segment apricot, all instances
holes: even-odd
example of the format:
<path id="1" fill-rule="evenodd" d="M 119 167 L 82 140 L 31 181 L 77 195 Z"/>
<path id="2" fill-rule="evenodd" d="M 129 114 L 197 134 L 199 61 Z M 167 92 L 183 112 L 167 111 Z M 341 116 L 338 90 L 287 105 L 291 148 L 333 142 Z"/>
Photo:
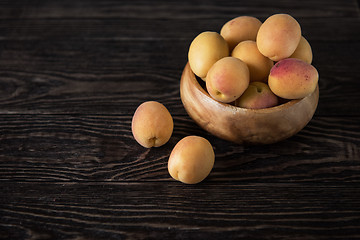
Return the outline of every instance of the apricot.
<path id="1" fill-rule="evenodd" d="M 256 41 L 259 51 L 265 56 L 269 58 L 274 61 L 278 61 L 282 59 L 287 58 L 293 54 L 298 45 L 300 41 L 301 35 L 301 28 L 298 22 L 291 16 L 287 14 L 275 14 L 266 19 L 264 23 L 260 27 L 258 32 Z"/>
<path id="2" fill-rule="evenodd" d="M 226 103 L 233 102 L 244 93 L 249 84 L 249 70 L 247 66 L 244 62 L 239 59 L 232 57 L 225 57 L 216 62 L 210 69 L 207 76 L 206 81 L 206 87 L 209 94 L 216 100 Z"/>
<path id="3" fill-rule="evenodd" d="M 177 180 L 187 184 L 195 184 L 200 182 L 206 178 L 210 173 L 213 167 L 215 159 L 215 155 L 212 146 L 209 141 L 202 137 L 196 136 L 187 136 L 179 141 L 175 146 L 172 151 L 169 158 L 168 163 L 168 170 L 171 177 Z"/>
<path id="4" fill-rule="evenodd" d="M 245 92 L 235 101 L 235 105 L 239 107 L 251 109 L 260 109 L 272 107 L 277 105 L 278 103 L 278 98 L 271 90 L 268 85 L 262 82 L 251 82 Z"/>
<path id="5" fill-rule="evenodd" d="M 258 49 L 255 41 L 249 40 L 241 42 L 236 46 L 232 52 L 231 56 L 239 59 L 246 63 L 249 69 L 250 75 L 250 81 L 258 81 L 267 82 L 268 77 L 270 70 L 274 65 L 273 61 L 261 54 Z"/>
<path id="6" fill-rule="evenodd" d="M 158 102 L 154 101 L 149 101 L 141 104 L 136 110 L 133 116 L 132 121 L 132 132 L 135 139 L 139 144 L 146 148 L 157 147 L 164 145 L 170 138 L 172 134 L 173 130 L 173 120 L 171 115 L 167 109 L 164 105 Z"/>
<path id="7" fill-rule="evenodd" d="M 250 16 L 242 16 L 232 19 L 224 24 L 221 29 L 220 33 L 227 42 L 228 42 L 230 51 L 235 48 L 236 45 L 241 42 L 247 40 L 251 40 L 255 41 L 256 39 L 257 33 L 261 25 L 261 21 L 254 17 Z"/>
<path id="8" fill-rule="evenodd" d="M 316 88 L 318 81 L 319 76 L 317 71 L 315 67 L 301 60 L 294 58 L 288 58 L 277 62 L 271 70 L 269 75 L 268 82 L 269 86 L 273 93 L 282 98 L 289 99 L 299 99 L 304 97 L 313 92 Z"/>
<path id="9" fill-rule="evenodd" d="M 295 51 L 290 57 L 291 58 L 296 58 L 304 61 L 310 64 L 312 63 L 312 57 L 313 59 L 312 51 L 311 47 L 308 41 L 302 36 L 298 45 Z"/>
<path id="10" fill-rule="evenodd" d="M 213 64 L 220 59 L 224 57 L 229 56 L 229 51 L 228 44 L 220 34 L 215 32 L 202 32 L 191 42 L 188 53 L 188 60 L 191 68 L 195 75 L 203 79 L 206 77 L 208 71 Z"/>

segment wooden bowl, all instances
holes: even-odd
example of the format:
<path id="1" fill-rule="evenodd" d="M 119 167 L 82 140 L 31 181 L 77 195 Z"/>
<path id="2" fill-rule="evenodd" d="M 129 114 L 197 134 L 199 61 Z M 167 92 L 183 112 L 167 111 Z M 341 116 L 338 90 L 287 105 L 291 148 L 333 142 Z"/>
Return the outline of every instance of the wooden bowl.
<path id="1" fill-rule="evenodd" d="M 189 116 L 201 127 L 207 131 L 220 138 L 240 144 L 271 144 L 283 140 L 292 136 L 304 128 L 313 116 L 317 107 L 319 96 L 319 90 L 318 85 L 314 92 L 302 99 L 292 100 L 281 105 L 270 108 L 254 110 L 236 107 L 231 105 L 219 102 L 210 97 L 206 90 L 201 87 L 190 67 L 188 62 L 182 73 L 180 87 L 181 100 Z"/>

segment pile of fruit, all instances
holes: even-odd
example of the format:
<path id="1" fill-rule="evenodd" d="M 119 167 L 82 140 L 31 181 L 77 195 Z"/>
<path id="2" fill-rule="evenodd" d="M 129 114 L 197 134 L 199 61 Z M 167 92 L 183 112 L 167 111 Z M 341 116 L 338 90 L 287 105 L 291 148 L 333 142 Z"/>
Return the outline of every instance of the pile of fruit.
<path id="1" fill-rule="evenodd" d="M 233 19 L 224 24 L 220 32 L 202 32 L 192 42 L 189 48 L 188 57 L 190 67 L 194 74 L 206 82 L 206 88 L 210 96 L 220 102 L 233 104 L 239 107 L 257 109 L 272 107 L 277 105 L 285 100 L 298 99 L 303 98 L 314 91 L 318 83 L 318 73 L 315 67 L 311 65 L 312 59 L 312 52 L 309 42 L 302 36 L 300 24 L 291 16 L 287 14 L 275 14 L 266 19 L 262 24 L 257 18 L 249 16 L 241 16 Z"/>
<path id="2" fill-rule="evenodd" d="M 312 50 L 306 39 L 302 37 L 300 25 L 294 18 L 287 14 L 277 14 L 269 17 L 264 23 L 253 17 L 243 16 L 231 20 L 222 27 L 220 34 L 215 32 L 204 32 L 198 35 L 191 43 L 188 54 L 189 65 L 194 74 L 205 81 L 208 92 L 215 100 L 244 108 L 258 109 L 276 106 L 285 99 L 300 99 L 315 91 L 318 81 L 318 71 L 311 65 L 312 59 Z M 168 167 L 169 174 L 175 179 L 188 184 L 193 184 L 203 181 L 210 173 L 214 164 L 215 156 L 213 148 L 209 141 L 202 137 L 194 136 L 187 136 L 177 143 L 169 156 Z M 132 120 L 132 132 L 135 139 L 142 146 L 148 148 L 161 146 L 168 142 L 172 134 L 174 125 L 172 116 L 164 105 L 155 101 L 143 102 L 136 110 Z"/>

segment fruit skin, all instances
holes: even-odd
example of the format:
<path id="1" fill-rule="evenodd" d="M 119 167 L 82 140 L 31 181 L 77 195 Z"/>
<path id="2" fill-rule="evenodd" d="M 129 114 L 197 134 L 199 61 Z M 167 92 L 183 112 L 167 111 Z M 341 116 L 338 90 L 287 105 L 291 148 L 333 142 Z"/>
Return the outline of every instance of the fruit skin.
<path id="1" fill-rule="evenodd" d="M 273 93 L 280 97 L 287 99 L 299 99 L 304 97 L 313 92 L 316 88 L 318 81 L 319 76 L 317 71 L 315 67 L 301 60 L 293 58 L 287 58 L 289 59 L 284 59 L 276 63 L 270 72 L 268 82 L 269 86 Z"/>
<path id="2" fill-rule="evenodd" d="M 262 82 L 250 82 L 249 86 L 245 92 L 235 101 L 235 106 L 251 109 L 260 109 L 272 107 L 278 105 L 278 98 L 270 89 L 268 85 Z"/>
<path id="3" fill-rule="evenodd" d="M 274 61 L 278 61 L 282 59 L 287 58 L 293 54 L 298 45 L 300 41 L 301 35 L 301 28 L 298 22 L 291 16 L 287 14 L 275 14 L 266 19 L 259 29 L 256 40 L 259 51 L 265 56 L 269 58 Z"/>
<path id="4" fill-rule="evenodd" d="M 139 144 L 146 148 L 157 147 L 164 145 L 170 138 L 172 134 L 173 130 L 173 120 L 171 115 L 167 109 L 164 105 L 158 102 L 154 101 L 149 101 L 141 104 L 136 110 L 133 116 L 132 121 L 132 132 L 135 139 Z"/>
<path id="5" fill-rule="evenodd" d="M 195 75 L 201 78 L 205 78 L 209 69 L 215 62 L 224 57 L 229 56 L 229 51 L 228 44 L 220 34 L 215 32 L 202 32 L 191 42 L 188 53 L 188 60 L 191 68 Z"/>
<path id="6" fill-rule="evenodd" d="M 175 146 L 170 155 L 168 163 L 168 170 L 171 177 L 177 180 L 187 184 L 195 184 L 200 182 L 206 178 L 210 173 L 213 167 L 215 159 L 215 156 L 213 148 L 209 141 L 202 137 L 196 136 L 187 136 L 179 141 Z"/>
<path id="7" fill-rule="evenodd" d="M 295 51 L 289 58 L 296 58 L 304 61 L 310 64 L 312 63 L 312 60 L 313 56 L 311 47 L 308 41 L 302 36 L 300 41 Z"/>
<path id="8" fill-rule="evenodd" d="M 240 97 L 249 85 L 249 71 L 247 65 L 239 59 L 232 57 L 225 57 L 216 62 L 210 69 L 207 76 L 206 81 L 206 86 L 207 90 L 212 97 L 216 100 L 221 102 L 228 103 L 235 101 L 239 97 Z"/>
<path id="9" fill-rule="evenodd" d="M 227 42 L 228 42 L 230 51 L 235 48 L 236 45 L 241 42 L 247 40 L 251 40 L 255 41 L 256 39 L 257 33 L 261 25 L 261 21 L 254 17 L 250 16 L 242 16 L 235 18 L 225 23 L 221 29 L 220 33 Z"/>
<path id="10" fill-rule="evenodd" d="M 248 40 L 241 42 L 236 46 L 232 52 L 232 57 L 236 57 L 246 63 L 249 69 L 250 75 L 250 81 L 253 82 L 258 81 L 267 82 L 270 71 L 274 64 L 272 60 L 266 57 L 259 52 L 256 42 L 251 40 Z"/>

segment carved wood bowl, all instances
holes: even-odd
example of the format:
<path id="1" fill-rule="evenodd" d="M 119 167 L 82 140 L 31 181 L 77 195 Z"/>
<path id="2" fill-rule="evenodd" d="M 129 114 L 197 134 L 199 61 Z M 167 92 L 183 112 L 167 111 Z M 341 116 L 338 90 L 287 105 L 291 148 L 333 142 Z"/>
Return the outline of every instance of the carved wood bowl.
<path id="1" fill-rule="evenodd" d="M 180 88 L 181 100 L 189 116 L 201 127 L 212 134 L 220 138 L 240 144 L 269 144 L 281 141 L 294 135 L 305 127 L 313 116 L 317 107 L 319 96 L 319 90 L 318 85 L 314 92 L 302 99 L 292 100 L 280 105 L 270 108 L 256 110 L 252 109 L 239 108 L 229 104 L 221 103 L 213 99 L 199 83 L 191 69 L 188 62 L 184 69 L 181 77 Z"/>

